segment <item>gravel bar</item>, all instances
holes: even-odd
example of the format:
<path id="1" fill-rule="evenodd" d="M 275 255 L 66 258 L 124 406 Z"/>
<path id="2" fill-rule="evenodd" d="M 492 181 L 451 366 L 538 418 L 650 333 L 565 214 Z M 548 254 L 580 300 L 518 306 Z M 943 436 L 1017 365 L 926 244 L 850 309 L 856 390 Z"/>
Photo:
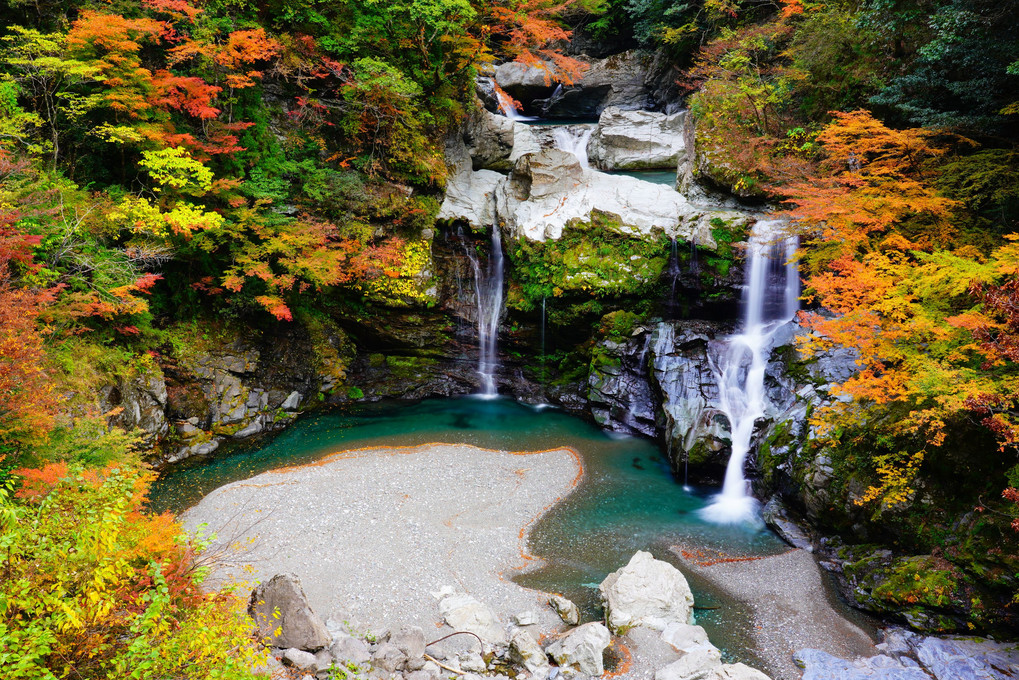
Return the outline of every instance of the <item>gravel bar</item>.
<path id="1" fill-rule="evenodd" d="M 532 453 L 493 451 L 465 445 L 431 444 L 405 448 L 381 447 L 336 453 L 312 464 L 275 470 L 216 489 L 180 518 L 187 529 L 194 531 L 203 524 L 218 536 L 212 550 L 220 549 L 225 562 L 216 570 L 209 584 L 216 586 L 229 581 L 254 583 L 288 571 L 298 575 L 315 612 L 376 630 L 408 624 L 421 626 L 426 632 L 439 627 L 437 603 L 431 594 L 446 585 L 477 598 L 507 622 L 510 615 L 529 610 L 536 612 L 541 628 L 553 628 L 559 620 L 544 603 L 547 596 L 514 584 L 509 578 L 539 561 L 526 553 L 527 533 L 535 521 L 576 487 L 584 473 L 580 455 L 568 448 Z"/>

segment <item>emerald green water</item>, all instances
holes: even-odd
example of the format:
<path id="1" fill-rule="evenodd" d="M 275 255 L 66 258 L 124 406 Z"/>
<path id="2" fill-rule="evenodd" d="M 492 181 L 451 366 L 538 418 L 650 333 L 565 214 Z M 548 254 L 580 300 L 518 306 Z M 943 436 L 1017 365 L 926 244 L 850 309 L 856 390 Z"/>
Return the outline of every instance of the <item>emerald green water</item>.
<path id="1" fill-rule="evenodd" d="M 684 489 L 673 477 L 664 458 L 654 444 L 643 439 L 611 437 L 588 422 L 555 409 L 538 409 L 505 399 L 462 398 L 416 402 L 361 405 L 305 417 L 270 441 L 232 447 L 226 455 L 188 461 L 167 471 L 154 485 L 151 495 L 153 509 L 181 512 L 219 486 L 278 467 L 311 462 L 336 451 L 369 446 L 415 445 L 430 442 L 463 443 L 491 449 L 522 451 L 570 446 L 581 453 L 585 464 L 585 477 L 576 491 L 538 522 L 532 531 L 530 551 L 546 560 L 544 567 L 516 579 L 524 586 L 564 593 L 579 604 L 590 618 L 598 615 L 597 586 L 607 574 L 625 564 L 636 550 L 647 550 L 678 565 L 667 549 L 677 544 L 741 555 L 759 555 L 780 553 L 786 547 L 770 533 L 746 527 L 709 525 L 698 519 L 697 511 L 706 504 L 706 496 L 717 489 Z M 719 607 L 697 612 L 698 622 L 705 626 L 714 641 L 738 660 L 755 661 L 744 640 L 748 617 L 738 604 L 724 601 L 704 584 L 692 580 L 698 605 Z"/>
<path id="2" fill-rule="evenodd" d="M 627 176 L 653 183 L 671 187 L 675 187 L 677 178 L 677 174 L 675 170 L 641 170 L 637 171 L 609 171 L 608 174 Z"/>

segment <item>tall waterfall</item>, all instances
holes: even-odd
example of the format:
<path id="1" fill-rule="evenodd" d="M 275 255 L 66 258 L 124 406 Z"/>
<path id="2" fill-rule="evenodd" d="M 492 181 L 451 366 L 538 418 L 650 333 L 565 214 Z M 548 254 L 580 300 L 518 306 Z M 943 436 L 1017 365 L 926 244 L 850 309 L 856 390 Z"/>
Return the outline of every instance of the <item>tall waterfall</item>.
<path id="1" fill-rule="evenodd" d="M 495 378 L 498 371 L 498 360 L 497 347 L 499 323 L 503 308 L 504 264 L 499 224 L 492 224 L 491 250 L 486 271 L 482 271 L 477 255 L 469 242 L 465 242 L 465 249 L 474 274 L 476 297 L 476 313 L 479 343 L 478 376 L 481 396 L 491 398 L 497 396 L 497 391 Z"/>
<path id="2" fill-rule="evenodd" d="M 553 132 L 553 138 L 556 148 L 562 151 L 574 154 L 577 158 L 581 167 L 585 171 L 589 169 L 587 146 L 594 130 L 594 127 L 587 127 L 579 131 L 572 131 L 565 127 L 558 127 Z"/>
<path id="3" fill-rule="evenodd" d="M 741 332 L 728 338 L 713 359 L 713 371 L 719 394 L 719 407 L 728 417 L 730 423 L 732 452 L 726 470 L 723 489 L 700 514 L 705 520 L 717 523 L 737 523 L 756 520 L 757 502 L 748 492 L 744 469 L 756 420 L 765 415 L 767 400 L 764 388 L 765 371 L 775 333 L 784 324 L 792 319 L 798 309 L 799 279 L 795 258 L 797 238 L 781 234 L 782 221 L 760 221 L 755 225 L 748 244 L 748 268 L 742 295 L 743 320 Z"/>

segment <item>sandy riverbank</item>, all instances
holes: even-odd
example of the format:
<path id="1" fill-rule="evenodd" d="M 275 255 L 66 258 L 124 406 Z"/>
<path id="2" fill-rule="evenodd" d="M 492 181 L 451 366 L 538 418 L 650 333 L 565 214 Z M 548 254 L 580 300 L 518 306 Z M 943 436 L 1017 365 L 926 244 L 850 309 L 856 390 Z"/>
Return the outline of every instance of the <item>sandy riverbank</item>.
<path id="1" fill-rule="evenodd" d="M 410 624 L 434 631 L 438 620 L 436 601 L 430 594 L 447 585 L 471 595 L 504 616 L 527 610 L 536 612 L 544 629 L 560 623 L 539 594 L 512 583 L 509 578 L 535 561 L 526 552 L 527 529 L 543 513 L 575 488 L 583 473 L 580 456 L 567 448 L 526 454 L 486 450 L 465 445 L 433 444 L 410 448 L 377 448 L 337 453 L 311 465 L 276 470 L 217 489 L 181 517 L 191 531 L 204 522 L 227 545 L 234 565 L 218 572 L 215 578 L 255 581 L 271 578 L 275 573 L 292 572 L 299 576 L 312 607 L 323 616 L 357 622 L 373 629 Z"/>

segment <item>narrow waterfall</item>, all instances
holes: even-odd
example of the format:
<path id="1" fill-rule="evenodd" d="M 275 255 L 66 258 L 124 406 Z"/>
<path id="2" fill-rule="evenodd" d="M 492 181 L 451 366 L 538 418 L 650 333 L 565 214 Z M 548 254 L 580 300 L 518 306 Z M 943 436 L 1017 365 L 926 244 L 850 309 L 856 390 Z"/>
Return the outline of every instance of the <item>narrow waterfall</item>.
<path id="1" fill-rule="evenodd" d="M 535 118 L 521 115 L 517 109 L 511 97 L 497 89 L 495 93 L 500 112 L 507 118 L 512 121 L 530 121 Z"/>
<path id="2" fill-rule="evenodd" d="M 579 131 L 572 131 L 565 127 L 558 127 L 553 132 L 553 140 L 556 148 L 562 151 L 574 154 L 577 158 L 581 167 L 585 171 L 589 169 L 587 147 L 594 129 L 593 127 L 587 127 Z"/>
<path id="3" fill-rule="evenodd" d="M 491 250 L 486 270 L 483 274 L 477 255 L 469 242 L 465 242 L 466 253 L 473 269 L 476 295 L 476 310 L 479 346 L 479 355 L 477 372 L 479 377 L 480 396 L 490 398 L 497 396 L 496 377 L 498 370 L 498 359 L 497 348 L 499 324 L 503 309 L 504 265 L 500 230 L 498 224 L 492 224 Z"/>
<path id="4" fill-rule="evenodd" d="M 758 503 L 748 492 L 744 471 L 756 420 L 764 416 L 767 405 L 764 383 L 765 373 L 774 335 L 781 326 L 792 319 L 798 308 L 799 286 L 798 270 L 794 259 L 797 246 L 796 236 L 782 235 L 782 221 L 760 221 L 755 225 L 748 244 L 748 268 L 742 295 L 743 319 L 741 333 L 728 337 L 713 360 L 713 371 L 719 394 L 719 407 L 727 416 L 730 423 L 732 452 L 726 470 L 723 489 L 701 513 L 702 519 L 717 523 L 756 522 Z"/>

